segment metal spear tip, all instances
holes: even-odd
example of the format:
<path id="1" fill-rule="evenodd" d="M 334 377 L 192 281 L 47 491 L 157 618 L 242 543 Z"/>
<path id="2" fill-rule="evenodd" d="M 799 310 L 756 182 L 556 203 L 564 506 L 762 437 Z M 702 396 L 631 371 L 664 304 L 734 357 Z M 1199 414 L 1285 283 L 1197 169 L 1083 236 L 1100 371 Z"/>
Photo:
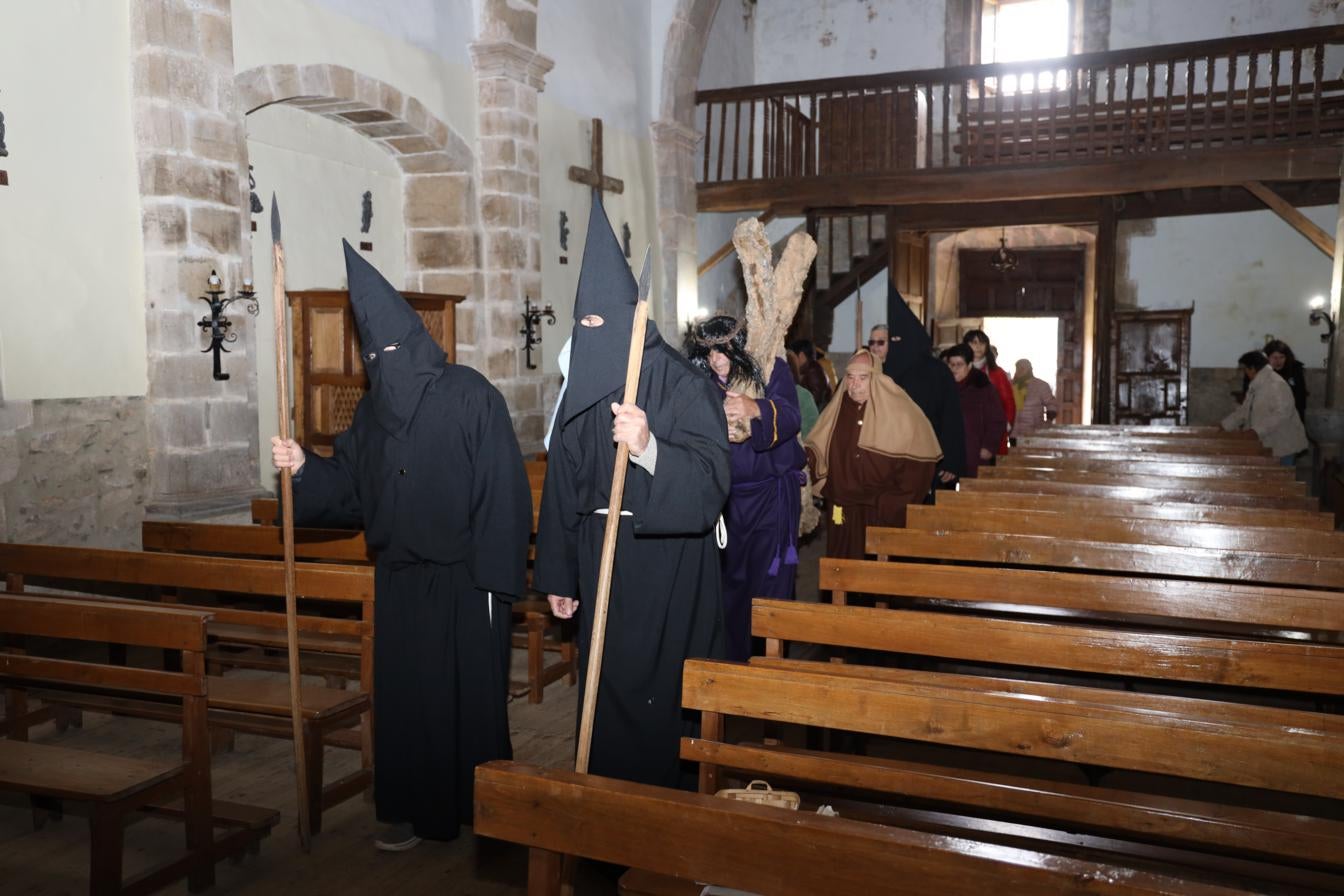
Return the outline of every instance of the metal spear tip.
<path id="1" fill-rule="evenodd" d="M 274 191 L 272 195 L 271 212 L 271 230 L 273 243 L 281 243 L 281 222 L 278 202 Z"/>
<path id="2" fill-rule="evenodd" d="M 646 249 L 639 281 L 637 301 L 643 301 L 649 298 L 651 290 L 651 246 L 645 248 Z"/>

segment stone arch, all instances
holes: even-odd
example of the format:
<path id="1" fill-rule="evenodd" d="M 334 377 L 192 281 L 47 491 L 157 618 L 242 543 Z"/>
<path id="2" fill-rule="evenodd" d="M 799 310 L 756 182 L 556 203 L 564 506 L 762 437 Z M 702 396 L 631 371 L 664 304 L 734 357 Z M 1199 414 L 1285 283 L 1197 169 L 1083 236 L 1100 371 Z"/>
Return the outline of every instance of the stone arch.
<path id="1" fill-rule="evenodd" d="M 663 264 L 665 281 L 662 322 L 666 332 L 677 332 L 678 285 L 697 283 L 696 230 L 697 203 L 694 164 L 696 146 L 700 138 L 695 121 L 695 94 L 708 37 L 720 0 L 678 0 L 667 32 L 663 55 L 659 117 L 651 126 L 656 168 L 658 173 L 658 216 L 663 245 Z"/>
<path id="2" fill-rule="evenodd" d="M 450 126 L 430 113 L 422 102 L 391 85 L 343 66 L 331 64 L 278 64 L 255 67 L 237 74 L 235 84 L 240 107 L 247 114 L 274 103 L 285 103 L 348 126 L 388 151 L 402 171 L 406 244 L 406 289 L 474 295 L 480 269 L 473 154 L 465 141 Z M 470 301 L 459 310 L 460 351 L 470 356 L 476 335 Z M 459 357 L 466 364 L 476 359 Z"/>

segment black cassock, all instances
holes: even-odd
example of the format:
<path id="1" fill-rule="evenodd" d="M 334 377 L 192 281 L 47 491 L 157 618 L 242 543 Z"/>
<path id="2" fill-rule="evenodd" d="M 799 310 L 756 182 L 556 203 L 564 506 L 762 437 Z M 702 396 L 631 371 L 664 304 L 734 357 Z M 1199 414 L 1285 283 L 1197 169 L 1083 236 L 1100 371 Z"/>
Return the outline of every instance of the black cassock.
<path id="1" fill-rule="evenodd" d="M 631 463 L 627 474 L 622 517 L 616 551 L 589 770 L 594 774 L 671 787 L 687 784 L 678 756 L 680 736 L 695 734 L 698 716 L 681 710 L 682 665 L 686 658 L 725 656 L 718 549 L 713 530 L 729 491 L 729 449 L 721 400 L 707 378 L 655 335 L 647 342 L 636 404 L 646 413 L 650 430 L 657 441 L 655 475 Z M 570 419 L 552 438 L 539 522 L 533 585 L 541 591 L 580 599 L 580 657 L 586 665 L 603 536 L 608 501 L 615 455 L 610 404 L 622 400 L 620 389 Z"/>
<path id="2" fill-rule="evenodd" d="M 471 819 L 473 770 L 482 761 L 512 757 L 506 708 L 511 625 L 508 604 L 523 592 L 531 510 L 530 488 L 507 408 L 500 393 L 474 370 L 449 364 L 428 384 L 408 426 L 394 435 L 375 421 L 370 395 L 360 400 L 351 428 L 336 438 L 334 458 L 309 456 L 295 485 L 296 525 L 363 527 L 369 546 L 377 552 L 375 610 L 375 795 L 378 818 L 387 823 L 412 823 L 418 836 L 449 840 Z"/>

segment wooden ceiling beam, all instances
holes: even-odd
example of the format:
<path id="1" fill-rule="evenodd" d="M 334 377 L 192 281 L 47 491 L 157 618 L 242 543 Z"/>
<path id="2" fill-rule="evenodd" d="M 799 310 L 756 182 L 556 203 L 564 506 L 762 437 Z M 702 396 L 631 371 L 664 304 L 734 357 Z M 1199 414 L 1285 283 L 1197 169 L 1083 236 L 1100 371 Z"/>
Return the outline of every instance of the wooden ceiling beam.
<path id="1" fill-rule="evenodd" d="M 1247 181 L 1243 186 L 1327 256 L 1333 259 L 1335 248 L 1335 239 L 1322 228 L 1317 225 L 1304 215 L 1290 202 L 1285 199 L 1272 189 L 1259 181 Z"/>
<path id="2" fill-rule="evenodd" d="M 844 175 L 702 184 L 698 188 L 698 210 L 706 212 L 745 211 L 771 204 L 781 214 L 800 214 L 807 208 L 827 206 L 946 204 L 1116 195 L 1185 188 L 1239 185 L 1249 181 L 1292 181 L 1338 179 L 1342 148 L 1334 143 L 1317 146 L 1271 147 L 1201 153 L 1172 153 L 1147 157 L 1016 168 L 955 168 L 872 175 Z"/>

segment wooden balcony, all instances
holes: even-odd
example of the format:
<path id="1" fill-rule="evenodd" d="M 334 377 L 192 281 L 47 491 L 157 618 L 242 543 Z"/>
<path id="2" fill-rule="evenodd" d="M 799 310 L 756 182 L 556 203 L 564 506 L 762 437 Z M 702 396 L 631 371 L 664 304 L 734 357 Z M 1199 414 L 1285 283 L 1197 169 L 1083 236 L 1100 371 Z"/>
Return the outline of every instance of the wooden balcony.
<path id="1" fill-rule="evenodd" d="M 696 95 L 703 139 L 698 203 L 702 211 L 735 211 L 771 207 L 783 214 L 813 208 L 982 202 L 1110 195 L 1231 185 L 1251 181 L 1338 181 L 1344 127 L 1344 25 L 1190 43 L 1165 45 L 1021 63 L 982 65 L 702 91 Z"/>

